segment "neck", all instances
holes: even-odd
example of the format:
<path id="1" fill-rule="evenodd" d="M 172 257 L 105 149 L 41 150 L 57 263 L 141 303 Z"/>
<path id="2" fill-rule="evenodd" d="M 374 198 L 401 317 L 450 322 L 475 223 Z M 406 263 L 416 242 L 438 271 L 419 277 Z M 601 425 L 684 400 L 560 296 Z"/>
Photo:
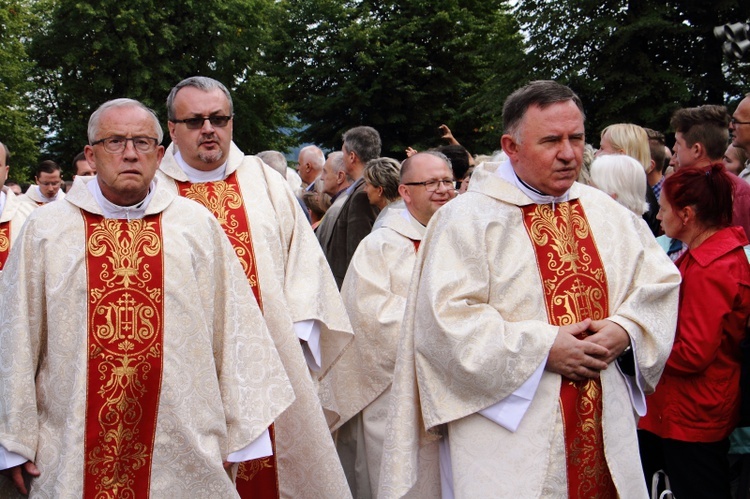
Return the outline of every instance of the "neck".
<path id="1" fill-rule="evenodd" d="M 692 250 L 698 247 L 710 237 L 717 232 L 718 232 L 719 228 L 715 227 L 709 228 L 697 228 L 694 232 L 692 236 L 686 241 L 688 248 Z"/>
<path id="2" fill-rule="evenodd" d="M 647 178 L 649 186 L 653 186 L 660 181 L 663 176 L 662 172 L 654 167 L 654 170 L 647 175 Z"/>

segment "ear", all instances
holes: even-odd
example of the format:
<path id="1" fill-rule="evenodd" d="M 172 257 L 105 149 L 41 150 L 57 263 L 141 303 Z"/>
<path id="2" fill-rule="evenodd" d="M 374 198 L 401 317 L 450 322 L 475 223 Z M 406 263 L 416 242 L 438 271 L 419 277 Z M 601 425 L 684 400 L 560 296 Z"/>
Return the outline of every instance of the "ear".
<path id="1" fill-rule="evenodd" d="M 175 142 L 175 134 L 176 124 L 170 121 L 167 122 L 170 136 L 172 142 Z"/>
<path id="2" fill-rule="evenodd" d="M 696 142 L 690 149 L 695 158 L 700 158 L 704 156 L 705 154 L 705 148 L 703 144 L 699 142 Z"/>
<path id="3" fill-rule="evenodd" d="M 504 134 L 501 138 L 500 142 L 503 150 L 508 156 L 511 160 L 516 161 L 518 154 L 519 146 L 515 139 L 512 135 L 508 134 Z"/>
<path id="4" fill-rule="evenodd" d="M 96 165 L 94 151 L 92 146 L 88 145 L 87 144 L 84 148 L 84 154 L 87 161 L 92 168 L 96 168 Z"/>
<path id="5" fill-rule="evenodd" d="M 646 173 L 647 175 L 651 173 L 654 169 L 656 165 L 655 161 L 652 159 L 651 158 L 649 166 L 646 171 Z"/>
<path id="6" fill-rule="evenodd" d="M 680 217 L 685 225 L 695 219 L 695 211 L 692 206 L 686 206 L 680 210 Z"/>
<path id="7" fill-rule="evenodd" d="M 399 184 L 398 191 L 404 201 L 407 205 L 411 203 L 411 197 L 410 192 L 407 186 L 403 184 Z"/>

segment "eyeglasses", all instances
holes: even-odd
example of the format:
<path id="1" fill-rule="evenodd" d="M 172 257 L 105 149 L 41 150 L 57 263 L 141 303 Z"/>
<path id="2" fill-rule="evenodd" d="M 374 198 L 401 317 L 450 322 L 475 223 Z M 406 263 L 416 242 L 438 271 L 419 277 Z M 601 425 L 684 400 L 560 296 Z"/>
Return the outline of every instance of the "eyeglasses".
<path id="1" fill-rule="evenodd" d="M 205 121 L 208 120 L 212 126 L 222 128 L 227 126 L 232 117 L 233 116 L 206 116 L 202 117 L 197 117 L 178 120 L 169 120 L 175 123 L 184 123 L 188 129 L 198 129 L 202 128 Z"/>
<path id="2" fill-rule="evenodd" d="M 158 139 L 150 137 L 135 137 L 129 138 L 122 136 L 110 136 L 91 143 L 92 146 L 102 143 L 105 151 L 112 154 L 118 154 L 124 151 L 126 148 L 128 141 L 132 141 L 135 149 L 141 153 L 150 153 L 154 151 L 158 145 Z"/>
<path id="3" fill-rule="evenodd" d="M 739 121 L 733 117 L 730 120 L 730 122 L 733 126 L 738 125 L 746 125 L 750 124 L 750 122 L 744 121 Z"/>
<path id="4" fill-rule="evenodd" d="M 445 185 L 446 189 L 450 189 L 454 188 L 455 183 L 455 179 L 442 179 L 438 180 L 431 180 L 420 182 L 406 182 L 402 185 L 413 186 L 418 186 L 420 185 L 425 187 L 425 189 L 428 193 L 432 193 L 438 190 L 441 185 Z"/>

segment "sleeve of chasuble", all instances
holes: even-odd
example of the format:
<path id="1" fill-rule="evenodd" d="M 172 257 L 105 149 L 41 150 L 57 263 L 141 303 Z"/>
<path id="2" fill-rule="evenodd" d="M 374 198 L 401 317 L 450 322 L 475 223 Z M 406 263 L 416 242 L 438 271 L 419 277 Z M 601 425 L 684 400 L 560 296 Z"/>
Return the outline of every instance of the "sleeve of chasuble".
<path id="1" fill-rule="evenodd" d="M 660 377 L 672 346 L 676 324 L 680 276 L 677 269 L 657 243 L 647 225 L 630 212 L 632 226 L 619 230 L 618 245 L 609 245 L 620 253 L 613 254 L 611 267 L 607 268 L 610 293 L 610 319 L 625 329 L 635 346 L 634 351 L 640 380 L 643 384 L 642 388 L 646 394 L 652 393 Z M 629 237 L 633 232 L 635 237 Z"/>
<path id="2" fill-rule="evenodd" d="M 279 230 L 282 246 L 286 251 L 284 258 L 284 295 L 294 323 L 311 320 L 317 321 L 320 328 L 320 345 L 321 365 L 318 373 L 323 376 L 353 337 L 351 326 L 332 273 L 314 233 L 287 183 L 269 167 L 263 166 L 269 194 L 279 222 Z"/>
<path id="3" fill-rule="evenodd" d="M 547 323 L 543 302 L 539 301 L 541 282 L 531 271 L 536 272 L 536 266 L 529 267 L 530 254 L 517 253 L 528 247 L 528 237 L 523 230 L 519 211 L 512 214 L 518 218 L 496 223 L 491 219 L 499 215 L 486 207 L 463 203 L 437 211 L 430 223 L 422 244 L 410 293 L 416 293 L 413 321 L 415 360 L 424 420 L 427 428 L 462 418 L 486 408 L 509 396 L 525 383 L 546 359 L 559 328 Z"/>
<path id="4" fill-rule="evenodd" d="M 257 439 L 294 400 L 294 393 L 260 310 L 252 296 L 251 288 L 229 241 L 216 221 L 211 217 L 210 222 L 214 227 L 213 247 L 217 250 L 208 286 L 213 286 L 214 298 L 214 355 L 227 427 L 227 434 L 223 457 L 225 460 L 229 453 L 240 450 Z"/>
<path id="5" fill-rule="evenodd" d="M 46 321 L 44 288 L 45 280 L 43 261 L 46 245 L 36 237 L 38 219 L 30 218 L 16 242 L 0 277 L 0 385 L 0 444 L 7 450 L 21 455 L 32 462 L 35 458 L 39 433 L 35 378 L 42 344 L 45 340 Z"/>

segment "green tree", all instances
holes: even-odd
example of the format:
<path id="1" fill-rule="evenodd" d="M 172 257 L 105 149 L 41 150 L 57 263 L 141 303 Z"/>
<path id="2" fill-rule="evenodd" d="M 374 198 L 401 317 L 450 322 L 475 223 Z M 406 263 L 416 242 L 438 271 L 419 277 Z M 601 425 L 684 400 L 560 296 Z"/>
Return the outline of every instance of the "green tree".
<path id="1" fill-rule="evenodd" d="M 680 107 L 731 101 L 741 95 L 741 83 L 750 81 L 750 69 L 747 63 L 730 61 L 724 58 L 719 42 L 713 36 L 712 27 L 729 22 L 746 21 L 750 15 L 750 4 L 742 0 L 718 0 L 712 3 L 693 0 L 567 0 L 552 2 L 541 0 L 520 0 L 516 8 L 518 18 L 528 36 L 529 60 L 541 78 L 552 78 L 568 84 L 580 94 L 586 108 L 590 142 L 598 142 L 598 132 L 606 125 L 617 122 L 630 122 L 666 131 L 673 111 Z"/>
<path id="2" fill-rule="evenodd" d="M 165 100 L 171 87 L 185 77 L 196 75 L 210 76 L 224 83 L 232 91 L 235 104 L 235 140 L 241 148 L 249 151 L 267 148 L 284 148 L 288 139 L 279 129 L 290 121 L 278 95 L 280 85 L 276 79 L 263 74 L 261 54 L 270 34 L 265 27 L 274 0 L 165 0 L 158 3 L 150 0 L 96 0 L 89 2 L 74 0 L 39 0 L 37 6 L 43 21 L 32 39 L 29 51 L 39 66 L 37 104 L 40 111 L 39 118 L 50 131 L 46 145 L 49 151 L 66 165 L 85 143 L 88 117 L 101 103 L 113 98 L 128 97 L 137 99 L 155 109 L 166 126 Z"/>
<path id="3" fill-rule="evenodd" d="M 286 96 L 295 114 L 306 127 L 301 133 L 302 139 L 332 148 L 340 147 L 341 134 L 351 127 L 365 124 L 377 128 L 384 142 L 383 153 L 400 157 L 407 146 L 424 147 L 438 145 L 438 125 L 447 123 L 461 142 L 468 147 L 497 148 L 499 133 L 489 126 L 499 121 L 503 99 L 514 88 L 522 44 L 517 26 L 507 9 L 506 0 L 393 0 L 382 2 L 335 0 L 281 0 L 284 30 L 270 56 L 279 63 L 272 69 L 280 78 L 290 82 Z"/>
<path id="4" fill-rule="evenodd" d="M 11 152 L 11 178 L 22 180 L 29 180 L 29 170 L 37 160 L 42 131 L 34 125 L 33 113 L 29 104 L 29 95 L 34 90 L 29 78 L 33 65 L 27 56 L 22 40 L 26 37 L 31 21 L 28 6 L 23 2 L 15 0 L 0 0 L 0 103 L 0 141 L 8 146 Z"/>

